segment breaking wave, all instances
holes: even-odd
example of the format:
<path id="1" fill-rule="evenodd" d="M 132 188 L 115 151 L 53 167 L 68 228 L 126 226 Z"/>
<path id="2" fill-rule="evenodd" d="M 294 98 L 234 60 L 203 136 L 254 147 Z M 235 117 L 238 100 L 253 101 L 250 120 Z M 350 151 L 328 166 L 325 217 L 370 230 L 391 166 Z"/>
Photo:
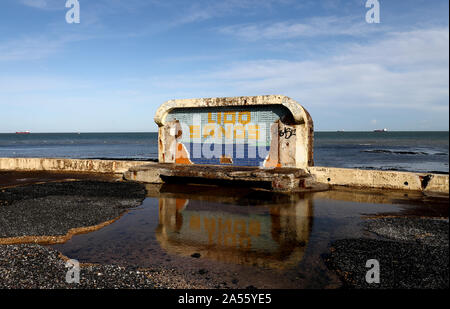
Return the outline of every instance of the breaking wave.
<path id="1" fill-rule="evenodd" d="M 373 150 L 363 150 L 360 152 L 373 153 L 382 153 L 391 154 L 410 155 L 448 155 L 447 153 L 441 152 L 433 152 L 415 151 L 411 151 L 393 150 L 379 149 L 375 149 Z"/>

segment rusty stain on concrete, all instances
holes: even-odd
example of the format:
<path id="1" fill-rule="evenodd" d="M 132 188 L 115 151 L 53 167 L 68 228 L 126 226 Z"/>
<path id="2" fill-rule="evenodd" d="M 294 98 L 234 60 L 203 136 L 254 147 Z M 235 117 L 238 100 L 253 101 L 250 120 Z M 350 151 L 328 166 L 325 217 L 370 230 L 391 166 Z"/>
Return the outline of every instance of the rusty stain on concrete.
<path id="1" fill-rule="evenodd" d="M 220 163 L 223 164 L 232 164 L 233 162 L 232 158 L 231 157 L 226 155 L 222 155 L 220 158 Z"/>

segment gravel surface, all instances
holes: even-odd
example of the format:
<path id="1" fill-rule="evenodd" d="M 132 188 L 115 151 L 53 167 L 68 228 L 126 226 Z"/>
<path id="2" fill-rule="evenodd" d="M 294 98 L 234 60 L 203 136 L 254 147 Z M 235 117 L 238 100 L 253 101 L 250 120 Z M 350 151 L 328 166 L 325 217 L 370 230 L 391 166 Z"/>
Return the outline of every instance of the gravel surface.
<path id="1" fill-rule="evenodd" d="M 366 221 L 366 230 L 367 230 L 385 238 L 400 241 L 410 241 L 432 246 L 449 246 L 449 219 L 422 218 L 401 217 L 397 218 L 379 218 Z"/>
<path id="2" fill-rule="evenodd" d="M 145 197 L 145 189 L 141 184 L 133 183 L 82 181 L 38 184 L 21 187 L 17 187 L 0 190 L 0 238 L 5 238 L 29 236 L 53 236 L 66 235 L 70 229 L 93 226 L 109 221 L 118 217 L 129 208 L 139 206 Z"/>
<path id="3" fill-rule="evenodd" d="M 116 218 L 130 208 L 140 206 L 146 194 L 144 186 L 136 183 L 89 181 L 82 181 L 37 184 L 20 187 L 6 188 L 0 189 L 0 239 L 28 236 L 55 236 L 66 235 L 70 229 L 94 226 Z M 0 245 L 0 288 L 82 288 L 130 288 L 203 288 L 203 285 L 194 285 L 186 281 L 181 274 L 172 269 L 140 269 L 129 266 L 81 264 L 79 283 L 66 283 L 66 274 L 69 269 L 65 267 L 66 259 L 57 251 L 51 248 L 35 244 Z"/>
<path id="4" fill-rule="evenodd" d="M 365 223 L 367 231 L 371 232 L 390 240 L 361 238 L 337 240 L 331 244 L 330 253 L 323 257 L 328 267 L 337 273 L 346 288 L 399 288 L 403 289 L 416 288 L 440 289 L 449 287 L 449 253 L 448 242 L 449 224 L 448 219 L 396 218 L 381 218 L 369 220 Z M 367 273 L 371 267 L 366 268 L 366 262 L 369 258 L 379 260 L 380 268 L 380 283 L 368 284 L 365 279 Z"/>
<path id="5" fill-rule="evenodd" d="M 0 247 L 0 288 L 111 288 L 155 288 L 153 280 L 144 272 L 133 269 L 128 269 L 123 267 L 107 265 L 92 265 L 80 267 L 80 283 L 66 283 L 66 274 L 69 269 L 65 267 L 66 262 L 62 259 L 57 251 L 38 245 L 4 245 Z"/>
<path id="6" fill-rule="evenodd" d="M 170 269 L 157 271 L 146 269 L 141 269 L 134 267 L 125 267 L 114 265 L 104 265 L 80 264 L 80 270 L 79 283 L 66 283 L 66 275 L 69 270 L 66 266 L 66 261 L 57 250 L 34 244 L 23 244 L 21 245 L 0 245 L 0 289 L 5 288 L 12 289 L 16 288 L 25 289 L 114 289 L 122 288 L 129 289 L 179 288 L 190 289 L 195 287 L 191 284 L 187 283 L 181 275 Z M 196 285 L 195 288 L 202 288 L 204 287 Z"/>

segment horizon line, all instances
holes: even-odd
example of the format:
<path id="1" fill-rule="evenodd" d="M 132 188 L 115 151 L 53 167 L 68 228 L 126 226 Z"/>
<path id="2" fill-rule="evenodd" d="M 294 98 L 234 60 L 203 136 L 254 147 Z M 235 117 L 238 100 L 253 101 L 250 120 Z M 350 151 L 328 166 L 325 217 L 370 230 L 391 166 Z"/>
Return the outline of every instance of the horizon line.
<path id="1" fill-rule="evenodd" d="M 16 132 L 30 132 L 27 134 L 82 134 L 107 133 L 111 134 L 120 133 L 158 133 L 158 131 L 68 131 L 62 132 L 64 131 L 56 132 L 58 131 L 52 132 L 42 132 L 20 131 L 14 132 L 0 132 L 0 134 L 14 134 L 23 135 Z M 336 133 L 363 132 L 367 133 L 368 132 L 378 133 L 401 132 L 449 132 L 449 129 L 445 130 L 391 130 L 383 132 L 374 132 L 374 130 L 343 130 L 345 131 L 337 130 L 318 130 L 313 132 L 333 133 L 332 132 Z"/>

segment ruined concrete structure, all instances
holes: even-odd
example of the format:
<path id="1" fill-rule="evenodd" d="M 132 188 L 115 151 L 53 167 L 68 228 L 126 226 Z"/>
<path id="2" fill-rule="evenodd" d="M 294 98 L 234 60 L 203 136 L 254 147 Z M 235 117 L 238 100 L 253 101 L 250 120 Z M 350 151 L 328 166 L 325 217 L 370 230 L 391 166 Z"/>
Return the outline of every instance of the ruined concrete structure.
<path id="1" fill-rule="evenodd" d="M 196 164 L 207 164 L 231 166 L 253 166 L 269 168 L 278 167 L 286 167 L 305 168 L 313 165 L 313 122 L 307 111 L 299 104 L 290 98 L 280 95 L 268 95 L 264 96 L 212 98 L 171 100 L 162 104 L 157 111 L 154 119 L 159 127 L 159 163 Z"/>

